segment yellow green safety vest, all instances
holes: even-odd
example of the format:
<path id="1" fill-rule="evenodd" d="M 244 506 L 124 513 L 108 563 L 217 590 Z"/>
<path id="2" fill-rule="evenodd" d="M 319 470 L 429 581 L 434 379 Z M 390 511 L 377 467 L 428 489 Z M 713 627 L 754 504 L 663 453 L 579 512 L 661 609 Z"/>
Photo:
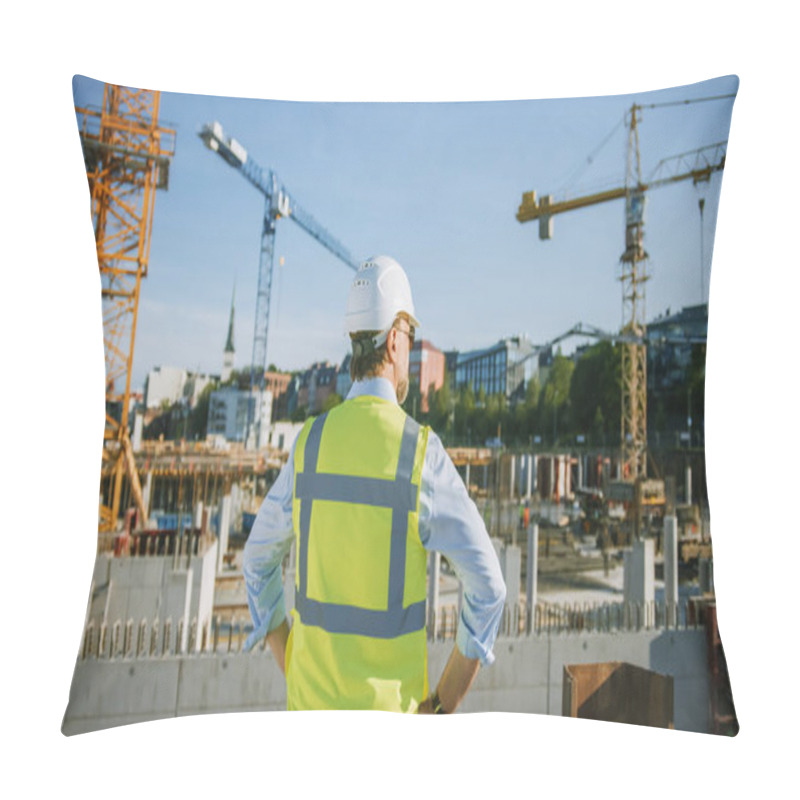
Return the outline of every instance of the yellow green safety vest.
<path id="1" fill-rule="evenodd" d="M 294 459 L 293 521 L 297 558 L 293 622 L 286 653 L 287 705 L 289 709 L 376 709 L 413 712 L 428 693 L 426 630 L 426 552 L 419 538 L 418 522 L 420 477 L 430 428 L 420 426 L 394 403 L 367 395 L 351 399 L 306 423 L 297 440 Z"/>

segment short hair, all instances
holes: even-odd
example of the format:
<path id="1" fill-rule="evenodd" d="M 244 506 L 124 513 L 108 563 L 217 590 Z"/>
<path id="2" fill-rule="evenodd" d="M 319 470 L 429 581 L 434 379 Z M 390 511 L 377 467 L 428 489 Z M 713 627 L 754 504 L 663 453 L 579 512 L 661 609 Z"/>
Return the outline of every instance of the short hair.
<path id="1" fill-rule="evenodd" d="M 351 334 L 352 354 L 350 364 L 350 376 L 353 381 L 376 376 L 388 359 L 388 354 L 385 341 L 375 348 L 374 339 L 381 331 L 365 331 Z"/>
<path id="2" fill-rule="evenodd" d="M 378 346 L 374 346 L 374 339 L 380 335 L 382 331 L 361 331 L 351 334 L 352 354 L 350 364 L 350 376 L 353 381 L 377 376 L 384 364 L 388 362 L 387 339 Z M 402 319 L 408 320 L 405 314 L 402 313 L 396 316 L 391 328 L 396 328 L 398 322 Z"/>

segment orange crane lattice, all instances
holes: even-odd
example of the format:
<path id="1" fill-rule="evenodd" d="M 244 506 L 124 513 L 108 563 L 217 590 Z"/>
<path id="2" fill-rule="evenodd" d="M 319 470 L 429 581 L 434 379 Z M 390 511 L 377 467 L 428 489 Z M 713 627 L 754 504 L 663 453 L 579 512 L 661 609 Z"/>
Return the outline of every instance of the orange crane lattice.
<path id="1" fill-rule="evenodd" d="M 105 360 L 106 402 L 103 459 L 103 474 L 108 476 L 105 487 L 101 476 L 99 527 L 100 533 L 116 530 L 123 493 L 123 478 L 128 477 L 127 491 L 139 513 L 140 524 L 146 523 L 146 511 L 129 433 L 129 411 L 131 388 L 131 373 L 141 280 L 147 275 L 156 188 L 167 188 L 170 158 L 174 153 L 175 131 L 158 127 L 160 93 L 105 84 L 102 110 L 76 107 L 79 128 L 91 198 L 91 209 L 101 281 Z"/>

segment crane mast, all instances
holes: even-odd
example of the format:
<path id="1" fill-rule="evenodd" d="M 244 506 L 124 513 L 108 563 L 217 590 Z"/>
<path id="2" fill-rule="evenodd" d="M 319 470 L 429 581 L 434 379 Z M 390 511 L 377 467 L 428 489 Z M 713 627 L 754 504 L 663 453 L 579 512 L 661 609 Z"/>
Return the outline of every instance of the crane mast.
<path id="1" fill-rule="evenodd" d="M 264 196 L 265 204 L 262 225 L 250 382 L 251 401 L 248 405 L 248 418 L 245 442 L 249 440 L 253 417 L 256 393 L 261 397 L 265 382 L 269 320 L 274 262 L 274 247 L 277 221 L 282 217 L 291 218 L 304 230 L 350 268 L 357 271 L 358 265 L 346 247 L 334 237 L 294 200 L 272 169 L 264 169 L 248 155 L 247 151 L 237 140 L 225 136 L 221 124 L 216 121 L 203 126 L 198 134 L 208 148 L 217 153 Z M 260 414 L 255 418 L 255 442 L 257 447 L 260 437 Z"/>
<path id="2" fill-rule="evenodd" d="M 646 182 L 642 178 L 638 128 L 643 107 L 634 103 L 629 110 L 627 123 L 628 135 L 625 186 L 553 203 L 552 195 L 546 195 L 538 200 L 535 191 L 524 192 L 516 217 L 520 223 L 539 220 L 539 239 L 551 239 L 553 232 L 553 215 L 622 198 L 626 201 L 625 249 L 620 259 L 623 308 L 623 319 L 619 340 L 622 346 L 621 470 L 624 480 L 634 481 L 647 476 L 647 397 L 645 301 L 645 284 L 648 279 L 647 268 L 648 255 L 644 248 L 644 217 L 646 194 L 649 190 L 690 179 L 696 184 L 710 180 L 711 174 L 725 168 L 726 142 L 717 143 L 661 161 L 655 171 L 660 176 Z M 733 98 L 734 94 L 690 100 L 686 103 Z M 663 103 L 646 106 L 652 108 L 676 104 Z"/>
<path id="3" fill-rule="evenodd" d="M 646 271 L 648 255 L 644 248 L 644 221 L 645 195 L 642 186 L 641 165 L 638 130 L 638 115 L 640 107 L 635 104 L 631 107 L 627 154 L 628 158 L 626 177 L 626 217 L 625 250 L 620 259 L 622 267 L 623 320 L 622 333 L 643 339 L 645 334 L 644 299 L 644 285 L 648 278 Z M 634 479 L 647 476 L 647 400 L 646 347 L 643 341 L 622 343 L 621 383 L 621 465 L 623 479 Z"/>
<path id="4" fill-rule="evenodd" d="M 105 84 L 102 110 L 75 107 L 90 191 L 92 217 L 101 282 L 105 361 L 106 397 L 103 462 L 109 485 L 100 489 L 99 532 L 109 532 L 116 528 L 123 497 L 123 478 L 128 478 L 127 490 L 139 513 L 140 524 L 146 523 L 146 511 L 128 430 L 132 367 L 141 281 L 148 273 L 150 241 L 156 188 L 167 189 L 170 159 L 174 153 L 175 131 L 158 126 L 160 93 Z"/>

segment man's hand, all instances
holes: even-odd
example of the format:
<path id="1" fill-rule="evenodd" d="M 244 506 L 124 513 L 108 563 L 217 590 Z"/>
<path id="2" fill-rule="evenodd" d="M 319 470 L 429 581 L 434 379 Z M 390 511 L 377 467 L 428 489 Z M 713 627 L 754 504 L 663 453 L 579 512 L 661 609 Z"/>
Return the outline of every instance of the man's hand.
<path id="1" fill-rule="evenodd" d="M 480 667 L 479 659 L 470 659 L 465 657 L 454 644 L 451 654 L 438 685 L 437 692 L 442 713 L 453 713 L 461 702 L 469 689 Z M 431 714 L 435 713 L 432 694 L 419 705 L 417 713 L 422 714 Z"/>
<path id="2" fill-rule="evenodd" d="M 432 695 L 429 695 L 418 707 L 417 714 L 433 714 Z"/>
<path id="3" fill-rule="evenodd" d="M 266 640 L 270 647 L 277 663 L 283 675 L 285 676 L 285 654 L 289 631 L 288 623 L 285 619 L 280 626 L 272 631 L 266 636 Z"/>

